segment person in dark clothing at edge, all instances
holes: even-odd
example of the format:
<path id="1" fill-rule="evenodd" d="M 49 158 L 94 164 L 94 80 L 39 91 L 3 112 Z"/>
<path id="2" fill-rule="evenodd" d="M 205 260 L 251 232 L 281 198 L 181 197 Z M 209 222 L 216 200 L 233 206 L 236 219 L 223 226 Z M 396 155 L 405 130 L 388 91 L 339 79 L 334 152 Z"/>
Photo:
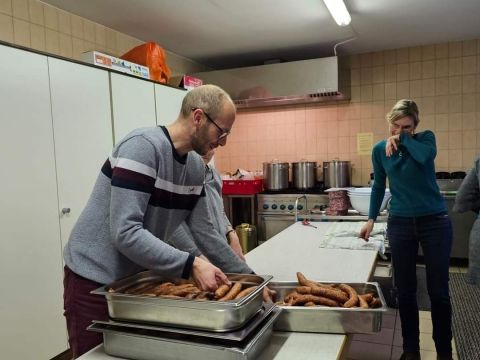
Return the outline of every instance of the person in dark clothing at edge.
<path id="1" fill-rule="evenodd" d="M 70 346 L 75 359 L 102 342 L 102 335 L 85 330 L 91 321 L 109 319 L 105 297 L 90 294 L 91 290 L 146 269 L 150 269 L 170 277 L 191 278 L 201 290 L 213 291 L 222 284 L 230 282 L 223 272 L 242 273 L 253 273 L 252 269 L 235 253 L 224 239 L 224 235 L 217 232 L 204 193 L 205 165 L 201 157 L 214 148 L 225 145 L 236 116 L 236 108 L 227 93 L 218 87 L 211 85 L 203 85 L 188 92 L 183 100 L 178 118 L 168 126 L 135 129 L 117 144 L 103 166 L 87 203 L 72 231 L 64 250 L 65 267 L 64 286 L 64 307 Z M 188 226 L 198 248 L 211 262 L 177 249 L 164 242 L 184 220 Z"/>
<path id="2" fill-rule="evenodd" d="M 433 338 L 437 353 L 437 360 L 452 360 L 451 306 L 449 292 L 449 266 L 452 241 L 452 227 L 443 198 L 436 183 L 434 161 L 437 152 L 434 133 L 428 130 L 416 133 L 415 130 L 420 120 L 418 108 L 415 101 L 405 99 L 398 101 L 386 117 L 388 122 L 391 136 L 374 145 L 372 153 L 374 180 L 370 202 L 369 219 L 360 231 L 360 236 L 367 241 L 372 230 L 384 196 L 387 176 L 392 197 L 390 205 L 387 229 L 387 234 L 391 250 L 395 284 L 398 290 L 399 309 L 402 328 L 403 348 L 402 360 L 420 360 L 419 333 L 419 315 L 416 297 L 417 286 L 416 273 L 416 260 L 419 243 L 422 247 L 426 268 L 427 286 L 431 304 L 431 313 L 433 328 Z"/>

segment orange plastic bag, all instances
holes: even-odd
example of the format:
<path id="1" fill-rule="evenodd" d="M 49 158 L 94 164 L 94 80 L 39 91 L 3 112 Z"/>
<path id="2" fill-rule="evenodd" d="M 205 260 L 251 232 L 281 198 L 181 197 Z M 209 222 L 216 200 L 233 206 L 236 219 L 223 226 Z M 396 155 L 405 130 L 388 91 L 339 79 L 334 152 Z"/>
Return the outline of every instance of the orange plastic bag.
<path id="1" fill-rule="evenodd" d="M 164 49 L 154 42 L 148 42 L 132 49 L 121 57 L 122 59 L 148 67 L 150 75 L 150 79 L 163 83 L 167 83 L 171 73 L 171 71 L 166 63 L 166 58 Z"/>

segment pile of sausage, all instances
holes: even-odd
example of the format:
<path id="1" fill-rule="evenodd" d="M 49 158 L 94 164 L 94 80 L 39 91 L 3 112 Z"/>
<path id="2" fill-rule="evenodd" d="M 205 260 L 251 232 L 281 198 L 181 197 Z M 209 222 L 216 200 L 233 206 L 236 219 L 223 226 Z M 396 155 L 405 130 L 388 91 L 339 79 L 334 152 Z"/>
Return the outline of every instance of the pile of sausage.
<path id="1" fill-rule="evenodd" d="M 359 307 L 364 309 L 382 307 L 381 299 L 375 297 L 375 293 L 358 294 L 356 290 L 347 284 L 321 284 L 308 279 L 300 272 L 296 272 L 299 285 L 296 289 L 285 296 L 282 302 L 276 304 L 286 306 L 317 306 L 340 307 L 348 308 Z"/>
<path id="2" fill-rule="evenodd" d="M 345 190 L 339 190 L 337 191 L 332 191 L 328 193 L 329 199 L 329 205 L 326 210 L 326 215 L 347 215 L 349 207 L 351 206 L 350 203 L 347 191 Z"/>
<path id="3" fill-rule="evenodd" d="M 157 297 L 173 299 L 192 299 L 204 301 L 206 300 L 227 301 L 240 299 L 254 291 L 257 287 L 251 284 L 245 283 L 244 284 L 241 279 L 233 282 L 229 285 L 222 285 L 214 292 L 201 291 L 195 284 L 188 282 L 177 284 L 170 282 L 143 282 L 129 287 L 121 291 L 123 294 Z M 117 292 L 115 289 L 110 288 L 108 292 L 112 293 Z"/>

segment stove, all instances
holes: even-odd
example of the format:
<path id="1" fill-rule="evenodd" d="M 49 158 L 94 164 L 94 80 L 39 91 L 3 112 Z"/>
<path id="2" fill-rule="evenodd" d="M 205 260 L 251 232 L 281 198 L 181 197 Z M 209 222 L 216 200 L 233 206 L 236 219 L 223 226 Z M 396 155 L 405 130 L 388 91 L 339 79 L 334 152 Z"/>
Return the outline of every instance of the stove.
<path id="1" fill-rule="evenodd" d="M 266 192 L 257 194 L 258 213 L 267 214 L 288 214 L 295 215 L 295 205 L 298 211 L 308 211 L 317 208 L 323 208 L 327 206 L 328 202 L 328 195 L 319 193 L 307 193 L 303 192 L 299 193 L 264 193 Z"/>
<path id="2" fill-rule="evenodd" d="M 264 192 L 257 194 L 257 200 L 258 208 L 257 213 L 258 239 L 260 244 L 286 228 L 295 222 L 295 218 L 296 210 L 300 212 L 308 211 L 315 208 L 320 209 L 324 209 L 328 204 L 328 195 L 320 189 L 313 189 L 309 191 L 299 191 L 295 189 L 288 189 L 281 192 Z"/>

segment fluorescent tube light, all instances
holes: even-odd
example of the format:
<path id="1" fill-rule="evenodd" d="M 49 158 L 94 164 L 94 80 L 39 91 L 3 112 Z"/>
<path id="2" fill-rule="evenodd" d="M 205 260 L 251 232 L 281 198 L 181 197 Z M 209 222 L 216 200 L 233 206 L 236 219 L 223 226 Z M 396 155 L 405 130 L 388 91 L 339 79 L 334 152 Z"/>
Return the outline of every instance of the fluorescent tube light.
<path id="1" fill-rule="evenodd" d="M 351 17 L 343 1 L 344 0 L 323 0 L 329 11 L 336 22 L 339 26 L 345 26 L 349 25 L 351 21 Z"/>

